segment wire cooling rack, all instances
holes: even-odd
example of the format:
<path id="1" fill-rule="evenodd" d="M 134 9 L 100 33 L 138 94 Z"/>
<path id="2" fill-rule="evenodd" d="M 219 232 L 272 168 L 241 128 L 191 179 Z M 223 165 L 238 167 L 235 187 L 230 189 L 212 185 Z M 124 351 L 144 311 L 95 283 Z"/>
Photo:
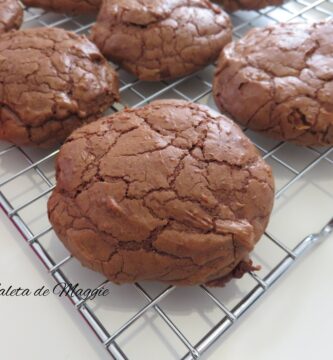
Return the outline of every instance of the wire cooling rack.
<path id="1" fill-rule="evenodd" d="M 100 275 L 81 267 L 57 239 L 47 219 L 46 210 L 47 199 L 55 185 L 54 162 L 58 149 L 48 151 L 17 147 L 0 141 L 0 205 L 53 277 L 59 284 L 79 283 L 82 288 L 109 288 L 111 294 L 105 298 L 86 299 L 75 294 L 70 300 L 115 359 L 139 358 L 150 359 L 198 359 L 210 345 L 230 328 L 288 269 L 312 245 L 328 236 L 333 231 L 333 148 L 302 148 L 289 144 L 270 140 L 244 129 L 273 169 L 277 187 L 275 206 L 268 229 L 253 253 L 252 259 L 263 267 L 259 272 L 246 274 L 241 280 L 231 281 L 224 289 L 208 289 L 204 286 L 188 288 L 177 288 L 155 283 L 146 283 L 118 286 L 111 284 Z M 148 83 L 136 80 L 133 76 L 120 69 L 122 103 L 111 107 L 110 112 L 119 111 L 125 106 L 140 106 L 156 98 L 180 98 L 206 104 L 215 109 L 211 94 L 211 82 L 214 69 L 212 65 L 200 72 L 171 82 Z M 258 12 L 252 11 L 240 11 L 231 15 L 234 26 L 234 37 L 239 38 L 252 26 L 262 26 L 281 21 L 304 21 L 328 18 L 333 15 L 333 2 L 322 0 L 287 1 L 282 7 L 270 7 Z M 60 27 L 80 33 L 88 33 L 94 19 L 89 16 L 70 17 L 31 8 L 26 8 L 24 28 L 40 26 Z M 156 352 L 137 345 L 147 338 L 155 346 Z"/>

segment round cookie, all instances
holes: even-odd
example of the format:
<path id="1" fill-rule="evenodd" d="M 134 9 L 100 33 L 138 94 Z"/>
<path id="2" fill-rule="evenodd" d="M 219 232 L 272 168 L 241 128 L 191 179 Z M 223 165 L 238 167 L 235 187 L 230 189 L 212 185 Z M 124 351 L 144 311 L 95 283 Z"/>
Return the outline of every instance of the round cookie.
<path id="1" fill-rule="evenodd" d="M 102 2 L 102 0 L 21 0 L 26 6 L 39 7 L 48 10 L 57 11 L 55 12 L 73 13 L 77 14 L 82 13 L 98 12 Z"/>
<path id="2" fill-rule="evenodd" d="M 280 5 L 285 1 L 283 0 L 215 0 L 216 3 L 222 4 L 223 8 L 227 11 L 231 12 L 239 10 L 256 10 L 264 8 L 268 6 L 276 6 Z"/>
<path id="3" fill-rule="evenodd" d="M 116 284 L 145 280 L 157 280 L 173 284 L 186 285 L 205 283 L 212 285 L 221 285 L 232 276 L 240 276 L 252 266 L 247 256 L 261 236 L 267 224 L 273 204 L 274 184 L 270 168 L 259 155 L 255 147 L 234 122 L 202 105 L 176 100 L 154 101 L 141 109 L 129 109 L 101 119 L 75 131 L 61 148 L 57 161 L 57 185 L 48 202 L 48 214 L 55 231 L 68 249 L 83 265 L 100 272 Z"/>
<path id="4" fill-rule="evenodd" d="M 206 0 L 120 0 L 116 1 L 105 1 L 102 6 L 97 21 L 92 30 L 91 38 L 97 45 L 105 56 L 111 60 L 116 62 L 142 80 L 155 81 L 175 78 L 189 74 L 198 70 L 215 60 L 223 47 L 231 40 L 232 33 L 230 18 L 219 7 Z"/>
<path id="5" fill-rule="evenodd" d="M 63 141 L 73 130 L 84 123 L 92 121 L 99 117 L 114 101 L 118 100 L 118 78 L 115 72 L 99 51 L 96 46 L 85 37 L 60 29 L 50 28 L 37 28 L 3 34 L 0 39 L 0 102 L 1 106 L 0 115 L 0 139 L 9 141 L 18 145 L 31 145 L 43 147 L 49 147 Z"/>
<path id="6" fill-rule="evenodd" d="M 23 10 L 18 1 L 16 0 L 0 0 L 0 34 L 2 34 L 11 30 L 20 28 L 21 25 L 23 20 Z"/>
<path id="7" fill-rule="evenodd" d="M 213 86 L 214 94 L 216 103 L 221 110 L 226 112 L 243 125 L 276 139 L 289 141 L 302 145 L 325 146 L 333 144 L 333 20 L 314 23 L 301 23 L 279 24 L 252 30 L 238 42 L 230 44 L 222 52 L 219 59 Z"/>

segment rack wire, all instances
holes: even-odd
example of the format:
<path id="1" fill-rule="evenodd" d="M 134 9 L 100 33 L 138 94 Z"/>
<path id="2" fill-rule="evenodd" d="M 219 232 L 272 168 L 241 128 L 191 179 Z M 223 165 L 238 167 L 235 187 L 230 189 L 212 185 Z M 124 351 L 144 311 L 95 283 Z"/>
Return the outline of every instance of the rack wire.
<path id="1" fill-rule="evenodd" d="M 58 148 L 48 152 L 14 146 L 0 141 L 0 206 L 10 219 L 57 283 L 62 287 L 79 282 L 97 289 L 109 287 L 112 295 L 107 300 L 84 298 L 75 293 L 69 298 L 77 310 L 102 342 L 112 357 L 119 359 L 133 358 L 133 348 L 127 345 L 140 331 L 145 337 L 149 330 L 163 340 L 158 348 L 159 359 L 168 358 L 197 359 L 219 338 L 229 330 L 239 319 L 300 257 L 303 253 L 317 243 L 328 237 L 333 230 L 332 206 L 333 194 L 333 148 L 301 148 L 285 143 L 266 139 L 244 128 L 273 169 L 277 184 L 276 203 L 269 227 L 253 254 L 255 261 L 263 266 L 259 273 L 250 273 L 241 280 L 230 282 L 224 289 L 209 289 L 203 286 L 186 289 L 152 283 L 141 283 L 120 287 L 111 284 L 101 276 L 81 267 L 56 238 L 46 216 L 46 201 L 55 185 L 54 164 Z M 212 65 L 197 73 L 171 82 L 147 83 L 136 80 L 133 76 L 120 69 L 122 102 L 113 106 L 110 111 L 118 111 L 127 106 L 138 107 L 156 98 L 181 98 L 215 107 L 211 94 L 211 83 L 214 66 Z M 253 26 L 262 26 L 281 21 L 303 21 L 327 18 L 333 16 L 333 2 L 326 0 L 298 0 L 287 2 L 279 7 L 270 7 L 260 11 L 240 11 L 231 15 L 234 26 L 234 35 L 237 39 Z M 71 17 L 26 7 L 24 28 L 40 26 L 60 27 L 82 34 L 88 32 L 94 21 L 90 16 Z M 281 230 L 281 221 L 293 217 L 293 209 L 298 209 L 304 220 L 292 232 L 290 228 Z M 200 333 L 192 327 L 190 332 L 184 319 L 193 318 L 202 322 Z M 322 210 L 315 221 L 312 211 L 316 201 Z M 193 309 L 186 312 L 179 309 L 185 296 L 186 308 Z M 146 348 L 144 358 L 155 358 Z M 165 331 L 172 340 L 165 340 Z M 121 303 L 121 312 L 116 302 Z M 310 186 L 312 195 L 307 191 Z M 313 193 L 319 198 L 314 200 Z"/>

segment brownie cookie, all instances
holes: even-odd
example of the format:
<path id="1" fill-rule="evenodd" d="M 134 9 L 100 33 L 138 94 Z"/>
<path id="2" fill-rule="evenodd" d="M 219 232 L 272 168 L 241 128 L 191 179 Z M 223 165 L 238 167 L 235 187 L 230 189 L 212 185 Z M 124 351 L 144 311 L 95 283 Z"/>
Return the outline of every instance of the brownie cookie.
<path id="1" fill-rule="evenodd" d="M 0 34 L 2 34 L 13 29 L 17 29 L 21 26 L 23 19 L 23 10 L 18 1 L 16 0 L 0 0 Z"/>
<path id="2" fill-rule="evenodd" d="M 76 130 L 62 147 L 57 160 L 57 185 L 48 203 L 49 218 L 57 234 L 72 254 L 80 260 L 83 265 L 100 272 L 116 284 L 144 280 L 157 280 L 174 284 L 187 285 L 205 283 L 218 286 L 232 276 L 240 276 L 252 266 L 247 257 L 266 227 L 273 204 L 274 186 L 270 168 L 262 159 L 251 142 L 231 120 L 212 111 L 206 106 L 176 100 L 154 101 L 144 108 L 127 110 L 102 119 Z"/>
<path id="3" fill-rule="evenodd" d="M 277 139 L 290 141 L 302 145 L 326 146 L 333 144 L 333 20 L 329 20 L 310 24 L 302 23 L 280 24 L 258 29 L 253 29 L 241 40 L 226 47 L 220 56 L 213 85 L 215 100 L 220 109 L 230 114 L 236 120 L 245 126 Z"/>
<path id="4" fill-rule="evenodd" d="M 84 123 L 92 121 L 99 117 L 114 101 L 118 100 L 118 79 L 115 72 L 98 50 L 87 38 L 60 29 L 50 28 L 37 28 L 4 34 L 0 39 L 0 139 L 9 141 L 19 145 L 32 145 L 44 147 L 48 147 L 64 140 L 73 130 Z"/>
<path id="5" fill-rule="evenodd" d="M 102 0 L 22 0 L 23 3 L 28 6 L 37 7 L 58 12 L 73 13 L 77 14 L 80 13 L 88 13 L 92 12 L 97 13 L 101 5 Z"/>
<path id="6" fill-rule="evenodd" d="M 228 11 L 231 12 L 239 10 L 256 10 L 264 8 L 268 6 L 277 6 L 282 4 L 284 0 L 213 0 L 216 2 L 222 4 L 223 8 Z"/>
<path id="7" fill-rule="evenodd" d="M 113 1 L 107 0 L 103 3 L 97 22 L 93 28 L 91 37 L 105 56 L 121 65 L 127 70 L 135 74 L 139 79 L 155 81 L 176 78 L 196 71 L 215 60 L 223 47 L 232 39 L 231 23 L 228 15 L 217 6 L 206 0 L 123 0 Z"/>

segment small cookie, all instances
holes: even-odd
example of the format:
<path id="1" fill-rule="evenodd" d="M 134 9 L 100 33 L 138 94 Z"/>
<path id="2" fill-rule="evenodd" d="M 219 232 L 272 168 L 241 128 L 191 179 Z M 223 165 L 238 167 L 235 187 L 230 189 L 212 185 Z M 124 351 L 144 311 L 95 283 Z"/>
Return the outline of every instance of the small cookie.
<path id="1" fill-rule="evenodd" d="M 285 1 L 283 0 L 213 0 L 216 2 L 220 4 L 222 4 L 223 8 L 227 11 L 232 12 L 239 10 L 256 10 L 264 8 L 268 6 L 276 6 L 280 5 Z"/>
<path id="2" fill-rule="evenodd" d="M 66 247 L 83 265 L 100 272 L 115 283 L 126 283 L 144 280 L 157 280 L 172 284 L 187 285 L 207 283 L 213 286 L 222 285 L 233 276 L 238 277 L 253 267 L 247 256 L 264 232 L 271 212 L 274 196 L 274 184 L 270 168 L 262 159 L 255 147 L 234 122 L 202 105 L 176 100 L 154 101 L 143 108 L 126 110 L 101 119 L 75 131 L 62 147 L 57 159 L 57 185 L 48 202 L 48 214 L 55 231 Z"/>
<path id="3" fill-rule="evenodd" d="M 230 18 L 220 8 L 206 0 L 120 0 L 116 1 L 106 0 L 103 4 L 96 23 L 92 30 L 92 39 L 107 58 L 118 63 L 127 70 L 135 74 L 139 79 L 155 81 L 175 78 L 189 74 L 198 70 L 215 60 L 221 50 L 231 39 L 232 34 Z"/>
<path id="4" fill-rule="evenodd" d="M 98 12 L 102 2 L 102 0 L 21 0 L 26 6 L 39 7 L 47 10 L 51 10 L 56 12 L 73 13 L 77 14 L 82 13 Z"/>
<path id="5" fill-rule="evenodd" d="M 277 139 L 290 141 L 302 145 L 327 146 L 333 144 L 333 20 L 328 20 L 315 23 L 302 23 L 278 24 L 263 28 L 253 29 L 239 41 L 231 44 L 223 50 L 219 59 L 214 81 L 213 88 L 216 103 L 221 110 L 226 112 L 243 125 Z"/>
<path id="6" fill-rule="evenodd" d="M 118 99 L 118 79 L 116 73 L 101 54 L 95 45 L 86 38 L 61 29 L 51 28 L 36 28 L 3 34 L 0 38 L 0 101 L 1 105 L 0 118 L 0 139 L 9 141 L 19 145 L 32 145 L 44 147 L 48 147 L 64 140 L 73 130 L 84 123 L 92 121 L 99 117 L 112 103 Z"/>
<path id="7" fill-rule="evenodd" d="M 0 34 L 2 34 L 9 31 L 13 29 L 19 29 L 22 23 L 23 19 L 23 10 L 18 1 L 16 0 L 0 0 Z"/>

